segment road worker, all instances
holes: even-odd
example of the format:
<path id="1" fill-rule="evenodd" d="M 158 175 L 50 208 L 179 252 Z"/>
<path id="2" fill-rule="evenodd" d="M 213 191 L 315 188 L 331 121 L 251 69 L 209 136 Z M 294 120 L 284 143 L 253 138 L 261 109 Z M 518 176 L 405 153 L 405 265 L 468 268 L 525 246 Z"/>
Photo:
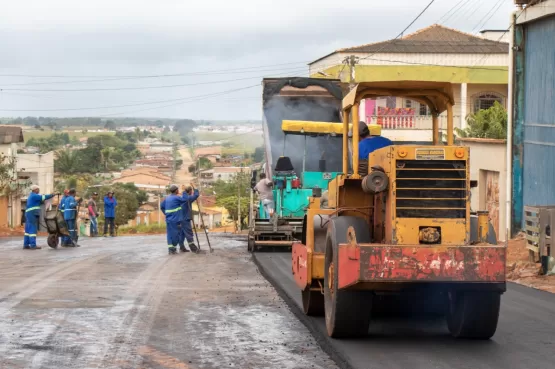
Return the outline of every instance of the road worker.
<path id="1" fill-rule="evenodd" d="M 190 251 L 184 245 L 186 239 L 191 251 L 198 252 L 198 248 L 194 242 L 192 226 L 191 222 L 192 210 L 192 203 L 198 199 L 199 195 L 199 191 L 195 189 L 193 185 L 188 185 L 190 186 L 184 187 L 182 198 L 186 201 L 183 205 L 183 221 L 180 230 L 180 236 L 179 243 L 181 252 L 186 252 Z"/>
<path id="2" fill-rule="evenodd" d="M 381 136 L 381 126 L 374 124 L 368 125 L 360 120 L 358 128 L 359 130 L 359 173 L 363 175 L 368 174 L 368 161 L 369 155 L 374 151 L 389 146 L 394 145 L 392 141 L 385 137 Z"/>
<path id="3" fill-rule="evenodd" d="M 65 200 L 69 194 L 69 189 L 65 189 L 61 198 L 58 206 L 58 210 L 62 213 L 62 216 L 64 213 L 64 204 Z M 70 237 L 62 234 L 61 239 L 61 245 L 64 246 L 71 246 L 72 242 Z"/>
<path id="4" fill-rule="evenodd" d="M 170 195 L 164 198 L 161 204 L 161 210 L 166 219 L 168 254 L 177 254 L 176 246 L 180 243 L 180 235 L 183 218 L 183 207 L 186 203 L 187 200 L 183 197 L 179 195 L 179 187 L 173 183 L 169 188 Z"/>
<path id="5" fill-rule="evenodd" d="M 65 198 L 64 203 L 64 218 L 67 224 L 68 229 L 70 234 L 70 244 L 66 246 L 80 247 L 77 243 L 78 240 L 77 225 L 76 223 L 78 214 L 78 207 L 83 199 L 75 200 L 76 190 L 74 189 L 70 189 L 68 194 Z"/>
<path id="6" fill-rule="evenodd" d="M 41 195 L 39 194 L 40 190 L 37 185 L 32 185 L 30 193 L 27 200 L 25 214 L 25 225 L 24 242 L 23 249 L 41 249 L 41 247 L 36 245 L 36 240 L 39 224 L 39 218 L 41 213 L 41 209 L 40 205 L 46 200 L 52 198 L 55 194 Z"/>

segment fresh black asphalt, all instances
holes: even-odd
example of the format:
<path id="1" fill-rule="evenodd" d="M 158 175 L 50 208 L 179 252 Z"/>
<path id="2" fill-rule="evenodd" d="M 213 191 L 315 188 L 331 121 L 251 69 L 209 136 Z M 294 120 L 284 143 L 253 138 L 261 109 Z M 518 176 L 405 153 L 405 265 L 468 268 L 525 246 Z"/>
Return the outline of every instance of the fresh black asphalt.
<path id="1" fill-rule="evenodd" d="M 302 305 L 300 292 L 292 277 L 290 253 L 256 252 L 254 258 L 261 272 L 272 283 L 294 312 L 311 331 L 320 344 L 341 367 L 359 369 L 377 368 L 382 369 L 500 369 L 518 369 L 551 368 L 555 367 L 555 295 L 512 283 L 508 284 L 508 291 L 503 295 L 499 324 L 495 335 L 490 341 L 478 341 L 455 339 L 449 335 L 444 319 L 432 317 L 380 318 L 372 321 L 368 338 L 356 340 L 340 340 L 332 339 L 327 336 L 324 319 L 305 316 L 302 312 Z"/>

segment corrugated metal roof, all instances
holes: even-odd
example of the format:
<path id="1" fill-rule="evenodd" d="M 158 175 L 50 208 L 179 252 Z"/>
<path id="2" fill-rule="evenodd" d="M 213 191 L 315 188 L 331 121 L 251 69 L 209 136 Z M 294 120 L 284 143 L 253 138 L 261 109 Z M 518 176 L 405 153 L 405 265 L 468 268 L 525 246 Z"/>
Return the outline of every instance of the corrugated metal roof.
<path id="1" fill-rule="evenodd" d="M 369 44 L 337 50 L 337 52 L 378 53 L 447 53 L 470 54 L 499 54 L 508 53 L 509 47 L 508 43 L 493 41 L 479 37 L 440 25 L 435 24 L 398 39 Z"/>
<path id="2" fill-rule="evenodd" d="M 24 142 L 23 132 L 21 127 L 13 126 L 0 126 L 0 144 L 20 143 Z"/>

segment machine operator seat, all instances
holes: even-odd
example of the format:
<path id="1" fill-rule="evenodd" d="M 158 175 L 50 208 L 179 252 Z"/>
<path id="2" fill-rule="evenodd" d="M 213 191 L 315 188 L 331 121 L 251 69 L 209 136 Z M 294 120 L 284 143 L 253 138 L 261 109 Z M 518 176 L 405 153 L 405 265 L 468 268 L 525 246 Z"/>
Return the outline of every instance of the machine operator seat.
<path id="1" fill-rule="evenodd" d="M 290 158 L 286 156 L 283 156 L 279 157 L 276 163 L 275 170 L 276 173 L 294 173 L 294 168 L 293 166 Z"/>

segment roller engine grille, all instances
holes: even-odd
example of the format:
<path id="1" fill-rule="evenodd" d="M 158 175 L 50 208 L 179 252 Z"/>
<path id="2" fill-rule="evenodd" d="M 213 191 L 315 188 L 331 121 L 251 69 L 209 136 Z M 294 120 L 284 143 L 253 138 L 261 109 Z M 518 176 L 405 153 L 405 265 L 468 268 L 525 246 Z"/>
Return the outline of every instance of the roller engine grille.
<path id="1" fill-rule="evenodd" d="M 466 161 L 448 160 L 441 160 L 433 161 L 408 160 L 396 162 L 396 217 L 401 218 L 465 218 L 467 202 L 467 188 Z"/>

